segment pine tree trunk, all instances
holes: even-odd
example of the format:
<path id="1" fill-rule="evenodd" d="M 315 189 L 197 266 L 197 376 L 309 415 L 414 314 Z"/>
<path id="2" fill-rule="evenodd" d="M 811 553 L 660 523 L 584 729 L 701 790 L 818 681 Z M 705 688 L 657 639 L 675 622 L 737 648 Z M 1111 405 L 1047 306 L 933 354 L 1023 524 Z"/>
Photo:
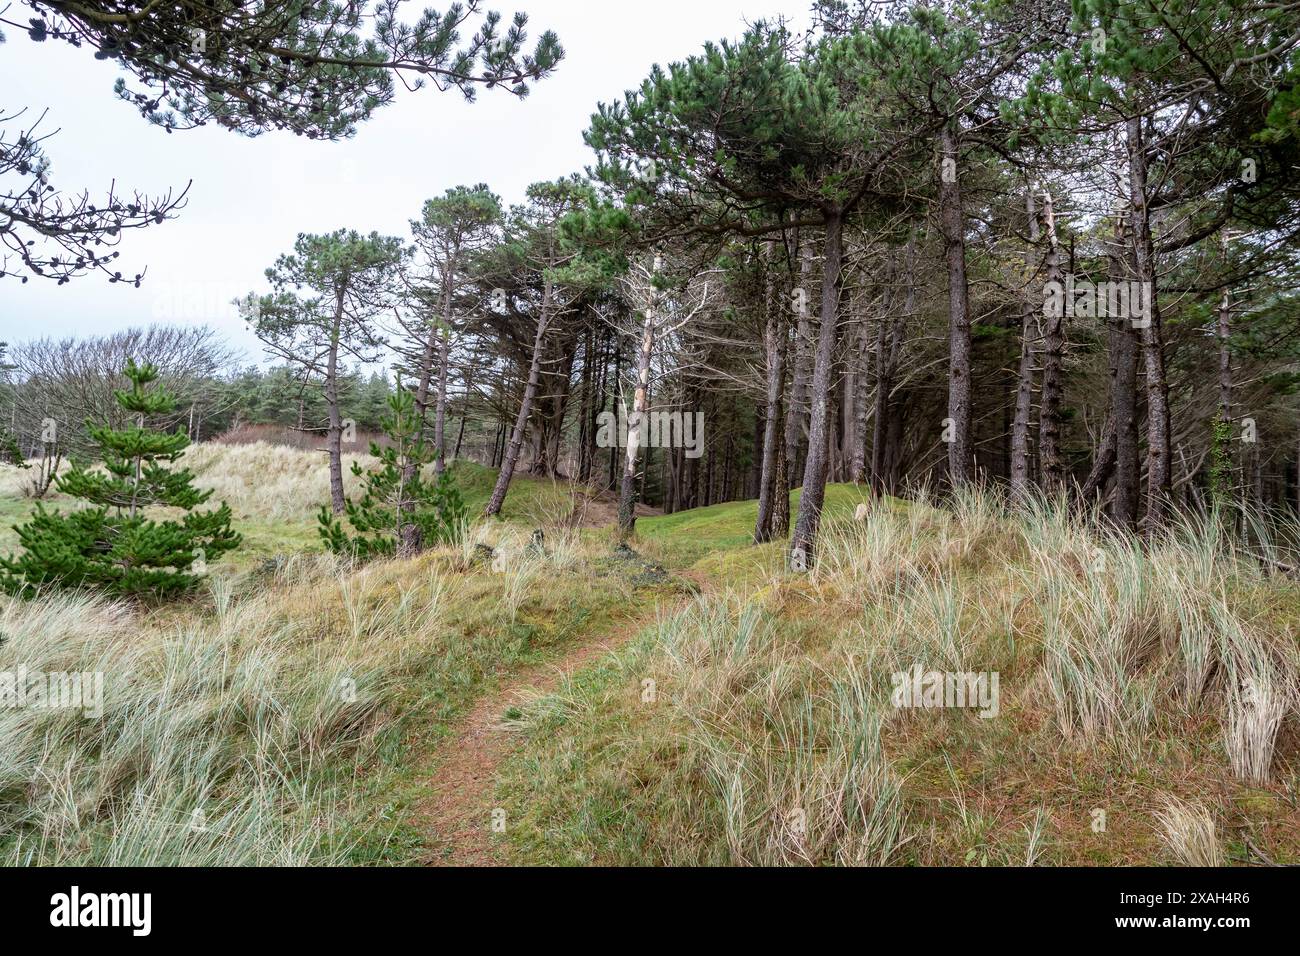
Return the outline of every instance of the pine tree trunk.
<path id="1" fill-rule="evenodd" d="M 1128 121 L 1127 133 L 1133 237 L 1137 281 L 1150 291 L 1150 313 L 1142 331 L 1142 350 L 1146 375 L 1147 411 L 1147 496 L 1143 526 L 1148 535 L 1164 521 L 1171 488 L 1171 424 L 1156 276 L 1155 256 L 1147 197 L 1147 161 L 1140 116 Z"/>
<path id="2" fill-rule="evenodd" d="M 452 322 L 454 294 L 460 246 L 455 243 L 449 252 L 443 278 L 442 328 L 438 330 L 438 377 L 434 429 L 435 473 L 440 476 L 445 469 L 445 430 Z M 425 405 L 420 405 L 420 433 L 422 436 L 425 417 Z M 427 402 L 427 387 L 424 401 Z"/>
<path id="3" fill-rule="evenodd" d="M 640 347 L 637 358 L 637 374 L 633 410 L 630 416 L 618 515 L 620 540 L 626 541 L 635 532 L 637 494 L 636 489 L 637 461 L 642 437 L 648 427 L 648 393 L 657 317 L 657 292 L 652 294 L 652 301 L 646 311 Z"/>
<path id="4" fill-rule="evenodd" d="M 871 474 L 873 491 L 878 497 L 890 493 L 886 476 L 886 462 L 888 447 L 886 432 L 891 418 L 892 406 L 891 394 L 893 386 L 892 372 L 887 363 L 887 348 L 886 323 L 892 323 L 892 317 L 882 316 L 877 342 Z"/>
<path id="5" fill-rule="evenodd" d="M 1231 321 L 1231 292 L 1225 291 L 1216 314 L 1216 338 L 1218 354 L 1218 418 L 1225 426 L 1232 424 L 1232 394 L 1233 384 L 1230 347 Z M 1224 442 L 1222 448 L 1230 476 L 1222 476 L 1227 483 L 1227 488 L 1215 488 L 1216 491 L 1229 491 L 1229 495 L 1235 495 L 1238 482 L 1236 475 L 1237 467 L 1231 451 L 1233 442 Z M 1216 432 L 1214 440 L 1216 452 L 1220 450 L 1220 442 Z"/>
<path id="6" fill-rule="evenodd" d="M 622 372 L 621 361 L 622 363 L 621 344 L 616 335 L 614 343 L 614 372 L 612 392 L 612 407 L 616 415 L 622 406 L 621 378 Z M 618 455 L 617 442 L 614 442 L 609 450 L 608 473 L 608 488 L 612 491 L 616 486 Z"/>
<path id="7" fill-rule="evenodd" d="M 543 296 L 535 337 L 529 375 L 520 408 L 502 462 L 500 471 L 491 497 L 485 511 L 485 517 L 492 517 L 499 514 L 506 498 L 523 443 L 527 427 L 539 385 L 541 361 L 545 336 L 549 322 L 552 291 L 551 279 L 547 278 L 544 283 Z"/>
<path id="8" fill-rule="evenodd" d="M 584 333 L 582 374 L 580 378 L 580 405 L 578 415 L 579 426 L 578 443 L 578 461 L 577 478 L 580 483 L 585 484 L 590 476 L 591 420 L 590 416 L 593 400 L 592 354 L 594 349 L 594 338 L 592 326 L 588 326 Z"/>
<path id="9" fill-rule="evenodd" d="M 771 274 L 772 265 L 771 246 L 769 242 L 767 260 L 769 271 L 764 301 L 766 316 L 764 339 L 766 366 L 766 401 L 764 417 L 758 503 L 758 513 L 754 535 L 755 543 L 761 544 L 773 540 L 773 510 L 778 491 L 778 471 L 779 447 L 782 443 L 782 396 L 784 391 L 786 340 L 783 317 L 775 299 L 774 283 Z"/>
<path id="10" fill-rule="evenodd" d="M 893 371 L 888 363 L 890 329 L 894 324 L 894 317 L 884 313 L 881 317 L 877 337 L 875 360 L 873 427 L 871 467 L 871 477 L 873 492 L 880 497 L 890 492 L 886 482 L 887 430 L 892 414 Z"/>
<path id="11" fill-rule="evenodd" d="M 777 443 L 776 480 L 772 507 L 771 526 L 769 540 L 782 540 L 788 537 L 790 528 L 790 499 L 791 491 L 788 474 L 788 464 L 785 457 L 785 445 L 783 441 Z"/>
<path id="12" fill-rule="evenodd" d="M 1042 341 L 1042 386 L 1039 415 L 1039 455 L 1041 479 L 1047 494 L 1057 494 L 1065 485 L 1065 467 L 1060 448 L 1060 426 L 1061 418 L 1064 338 L 1063 332 L 1064 314 L 1066 310 L 1062 308 L 1044 315 L 1044 325 Z M 1063 284 L 1063 279 L 1052 198 L 1045 191 L 1043 211 L 1048 247 L 1046 263 L 1046 278 L 1049 283 Z"/>
<path id="13" fill-rule="evenodd" d="M 448 369 L 450 358 L 450 328 L 444 327 L 440 332 L 438 358 L 439 363 L 434 428 L 435 474 L 441 475 L 446 469 L 445 437 L 445 428 L 448 392 Z"/>
<path id="14" fill-rule="evenodd" d="M 1093 465 L 1086 479 L 1080 487 L 1079 500 L 1087 505 L 1091 503 L 1114 472 L 1116 460 L 1116 441 L 1115 424 L 1112 407 L 1108 412 L 1103 428 L 1102 439 L 1095 452 Z"/>
<path id="15" fill-rule="evenodd" d="M 867 316 L 868 309 L 860 307 L 855 310 L 858 325 L 853 358 L 855 373 L 851 396 L 852 406 L 851 435 L 852 455 L 849 465 L 849 480 L 856 484 L 861 484 L 867 481 L 866 453 L 867 425 L 869 414 L 869 384 L 870 328 Z M 892 297 L 893 271 L 891 267 L 890 281 L 885 290 L 886 298 Z"/>
<path id="16" fill-rule="evenodd" d="M 822 286 L 820 327 L 814 362 L 810 400 L 811 410 L 808 446 L 799 509 L 791 544 L 792 566 L 810 569 L 815 561 L 815 547 L 824 499 L 827 470 L 828 446 L 829 405 L 838 329 L 843 220 L 837 211 L 827 216 Z"/>
<path id="17" fill-rule="evenodd" d="M 452 462 L 459 459 L 465 430 L 468 408 L 468 394 L 467 394 L 460 418 L 459 426 L 456 443 L 451 458 Z"/>
<path id="18" fill-rule="evenodd" d="M 1217 313 L 1216 332 L 1218 351 L 1219 379 L 1219 419 L 1224 422 L 1232 422 L 1232 389 L 1233 385 L 1230 348 L 1231 320 L 1231 295 L 1226 290 Z"/>
<path id="19" fill-rule="evenodd" d="M 1250 453 L 1251 461 L 1251 490 L 1253 507 L 1258 511 L 1263 509 L 1265 502 L 1265 496 L 1263 466 L 1263 455 L 1261 445 L 1257 438 L 1256 442 L 1252 444 Z"/>
<path id="20" fill-rule="evenodd" d="M 1029 490 L 1030 424 L 1032 413 L 1036 355 L 1036 334 L 1042 299 L 1037 292 L 1037 245 L 1039 241 L 1038 211 L 1032 186 L 1026 189 L 1026 207 L 1030 245 L 1026 258 L 1029 286 L 1026 290 L 1022 304 L 1021 352 L 1017 376 L 1015 408 L 1011 431 L 1009 474 L 1010 491 L 1013 500 L 1024 500 Z"/>
<path id="21" fill-rule="evenodd" d="M 893 294 L 888 297 L 878 330 L 875 360 L 875 388 L 871 472 L 873 491 L 878 495 L 893 494 L 896 483 L 894 473 L 898 457 L 896 448 L 901 431 L 900 412 L 895 406 L 892 397 L 904 332 L 915 306 L 915 271 L 917 251 L 917 234 L 914 226 L 910 232 L 905 257 L 904 279 L 906 290 L 902 315 L 893 315 Z"/>
<path id="22" fill-rule="evenodd" d="M 972 366 L 972 342 L 964 233 L 964 214 L 959 181 L 957 138 L 951 125 L 946 125 L 940 135 L 941 157 L 952 161 L 941 170 L 939 189 L 940 218 L 949 282 L 949 338 L 950 352 L 948 414 L 951 439 L 948 448 L 949 485 L 955 487 L 968 483 L 972 478 L 973 446 L 971 436 L 972 414 L 971 372 Z"/>
<path id="23" fill-rule="evenodd" d="M 342 423 L 339 400 L 338 363 L 344 300 L 341 291 L 336 297 L 336 311 L 331 333 L 326 369 L 325 396 L 327 404 L 329 425 L 327 438 L 332 510 L 335 515 L 343 514 L 346 505 L 342 469 Z"/>
<path id="24" fill-rule="evenodd" d="M 840 483 L 848 481 L 852 466 L 856 385 L 856 349 L 851 345 L 843 362 L 835 416 L 838 428 L 832 430 L 832 466 L 833 481 Z M 857 338 L 856 329 L 851 341 L 856 345 Z"/>
<path id="25" fill-rule="evenodd" d="M 811 245 L 804 245 L 801 251 L 801 288 L 803 295 L 799 300 L 799 312 L 796 323 L 793 374 L 789 398 L 785 410 L 785 449 L 788 474 L 793 482 L 798 473 L 796 467 L 799 460 L 799 450 L 807 427 L 808 409 L 808 390 L 813 355 L 811 309 L 807 301 L 811 298 L 810 282 L 812 270 Z"/>

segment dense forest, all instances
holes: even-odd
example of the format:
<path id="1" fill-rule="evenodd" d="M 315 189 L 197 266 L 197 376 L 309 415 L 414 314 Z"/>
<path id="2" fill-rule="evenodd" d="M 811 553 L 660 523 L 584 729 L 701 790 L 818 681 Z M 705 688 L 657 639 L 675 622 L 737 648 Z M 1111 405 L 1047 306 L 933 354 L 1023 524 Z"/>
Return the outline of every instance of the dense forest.
<path id="1" fill-rule="evenodd" d="M 602 104 L 585 135 L 596 159 L 585 173 L 531 187 L 526 202 L 507 208 L 486 184 L 450 188 L 414 211 L 410 235 L 308 234 L 266 271 L 271 293 L 251 293 L 240 305 L 273 364 L 237 370 L 211 333 L 161 329 L 81 343 L 27 342 L 12 348 L 3 401 L 20 446 L 30 446 L 50 414 L 73 424 L 111 408 L 111 387 L 84 388 L 90 370 L 107 382 L 127 351 L 145 349 L 177 392 L 190 435 L 201 440 L 254 424 L 321 436 L 337 454 L 345 424 L 375 430 L 394 382 L 409 390 L 439 452 L 501 468 L 498 507 L 515 470 L 603 486 L 669 512 L 744 498 L 760 499 L 756 541 L 793 535 L 795 549 L 812 552 L 825 482 L 865 482 L 880 493 L 996 482 L 1014 496 L 1067 493 L 1125 527 L 1157 528 L 1171 511 L 1237 497 L 1260 507 L 1300 507 L 1300 302 L 1295 295 L 1300 207 L 1297 12 L 1291 5 L 1001 1 L 976 5 L 818 3 L 815 28 L 804 36 L 767 22 L 650 74 L 639 88 Z M 671 424 L 703 419 L 703 447 L 690 453 Z M 601 441 L 601 421 L 623 408 L 621 441 Z M 803 488 L 797 515 L 781 507 L 792 488 Z"/>

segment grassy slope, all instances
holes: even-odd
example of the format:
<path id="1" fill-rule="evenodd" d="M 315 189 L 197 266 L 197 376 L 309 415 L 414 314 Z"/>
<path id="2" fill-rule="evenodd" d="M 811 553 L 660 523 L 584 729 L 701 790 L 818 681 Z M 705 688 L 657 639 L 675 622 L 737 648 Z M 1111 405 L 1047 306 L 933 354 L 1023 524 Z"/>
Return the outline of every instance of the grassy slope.
<path id="1" fill-rule="evenodd" d="M 956 519 L 899 501 L 877 510 L 866 531 L 844 529 L 863 492 L 836 485 L 828 490 L 826 571 L 810 579 L 786 573 L 782 545 L 749 546 L 753 501 L 639 520 L 637 550 L 708 590 L 694 609 L 666 616 L 622 653 L 581 673 L 553 695 L 507 717 L 518 726 L 522 748 L 503 770 L 498 797 L 513 824 L 502 849 L 520 863 L 798 862 L 995 863 L 1134 863 L 1181 859 L 1158 819 L 1170 795 L 1208 807 L 1221 849 L 1243 860 L 1248 842 L 1279 861 L 1300 862 L 1296 727 L 1284 725 L 1270 781 L 1248 786 L 1227 773 L 1217 700 L 1173 708 L 1162 696 L 1149 724 L 1066 740 L 1044 674 L 1041 579 L 1061 587 L 1089 575 L 1060 576 L 1077 542 L 1027 541 L 975 513 Z M 327 720 L 306 695 L 296 720 L 311 728 L 310 773 L 290 772 L 287 792 L 272 794 L 295 827 L 306 795 L 330 809 L 273 847 L 239 844 L 244 862 L 284 859 L 408 863 L 438 851 L 438 835 L 416 826 L 411 816 L 437 763 L 437 743 L 464 709 L 521 666 L 550 660 L 638 610 L 681 599 L 681 589 L 611 558 L 607 532 L 567 535 L 552 527 L 565 511 L 568 488 L 522 479 L 513 486 L 504 521 L 482 524 L 475 536 L 513 554 L 504 574 L 452 552 L 323 578 L 265 577 L 264 558 L 318 549 L 313 519 L 321 485 L 318 455 L 261 463 L 254 452 L 214 452 L 202 469 L 233 505 L 250 548 L 220 570 L 237 608 L 290 627 L 294 637 L 283 650 L 286 674 L 301 666 L 300 647 L 352 661 L 378 680 L 359 724 Z M 71 833 L 58 817 L 59 794 L 9 790 L 0 779 L 0 851 L 18 832 L 46 834 L 43 859 L 85 863 L 124 858 L 201 861 L 222 848 L 154 839 L 125 823 L 112 793 Z M 937 662 L 954 653 L 968 670 L 997 669 L 1004 675 L 1002 720 L 942 711 L 890 717 L 878 699 L 881 680 L 908 654 Z M 1242 575 L 1223 606 L 1293 651 L 1300 631 L 1300 596 L 1294 586 Z M 205 598 L 133 624 L 147 650 L 231 639 L 220 599 Z M 456 475 L 474 512 L 487 500 L 494 474 L 461 464 Z M 48 739 L 49 727 L 17 728 L 0 723 L 0 735 L 14 753 Z M 549 558 L 529 561 L 519 544 L 535 526 L 548 526 Z M 203 805 L 223 806 L 247 785 L 233 768 Z M 196 798 L 188 783 L 164 803 L 182 817 Z M 51 757 L 113 749 L 109 740 L 82 741 Z M 29 503 L 0 495 L 0 518 L 21 517 Z M 1142 626 L 1176 633 L 1164 604 Z M 233 726 L 221 746 L 237 756 L 250 746 Z M 1153 667 L 1129 688 L 1156 687 L 1170 675 Z M 641 701 L 645 678 L 658 681 L 658 703 Z M 1090 828 L 1096 808 L 1108 811 L 1105 834 Z M 1150 566 L 1104 579 L 1150 578 Z M 286 640 L 272 630 L 268 654 Z"/>
<path id="2" fill-rule="evenodd" d="M 229 564 L 241 569 L 254 567 L 266 560 L 287 554 L 322 551 L 316 516 L 320 504 L 328 500 L 328 482 L 321 456 L 310 452 L 260 445 L 246 446 L 197 446 L 187 462 L 196 473 L 197 486 L 216 490 L 211 504 L 225 500 L 232 506 L 234 528 L 244 536 L 244 546 L 229 557 Z M 503 512 L 503 521 L 537 526 L 567 500 L 566 486 L 521 476 L 514 481 Z M 19 545 L 14 526 L 23 522 L 32 512 L 35 503 L 20 493 L 27 476 L 11 466 L 0 463 L 0 553 L 9 553 Z M 471 515 L 479 514 L 489 499 L 497 472 L 471 462 L 456 462 L 451 468 Z M 56 510 L 79 507 L 79 503 L 53 491 L 45 499 L 46 507 Z M 354 493 L 357 484 L 345 465 L 345 477 L 349 495 Z"/>
<path id="3" fill-rule="evenodd" d="M 712 581 L 721 594 L 641 635 L 637 643 L 541 702 L 516 722 L 525 744 L 503 774 L 498 796 L 514 824 L 505 847 L 517 863 L 687 864 L 841 862 L 1122 865 L 1193 860 L 1198 825 L 1213 828 L 1212 843 L 1230 860 L 1300 862 L 1300 774 L 1294 713 L 1283 726 L 1268 782 L 1246 782 L 1229 771 L 1221 686 L 1187 707 L 1166 698 L 1179 692 L 1177 654 L 1164 661 L 1144 637 L 1149 662 L 1116 686 L 1150 704 L 1148 716 L 1136 705 L 1097 734 L 1066 733 L 1045 674 L 1044 627 L 1073 628 L 1082 642 L 1091 615 L 1134 601 L 1136 622 L 1104 624 L 1090 640 L 1150 627 L 1165 647 L 1197 621 L 1186 609 L 1224 570 L 1159 591 L 1162 568 L 1195 579 L 1197 556 L 1175 550 L 1146 564 L 1116 546 L 1109 566 L 1090 567 L 1091 543 L 1036 542 L 991 526 L 967 535 L 897 501 L 874 514 L 866 531 L 836 525 L 860 498 L 854 488 L 836 487 L 828 495 L 834 567 L 810 580 L 786 575 L 779 546 L 747 547 L 754 503 L 737 503 L 637 523 L 644 549 Z M 951 654 L 950 668 L 1001 672 L 1002 718 L 985 721 L 965 711 L 890 712 L 888 674 L 915 659 L 936 667 Z M 1300 587 L 1246 570 L 1225 587 L 1221 605 L 1293 668 L 1300 634 Z M 1078 618 L 1044 612 L 1063 592 L 1085 602 Z M 915 579 L 902 584 L 894 568 L 929 553 Z M 657 681 L 659 701 L 647 705 L 639 691 L 647 677 Z M 1078 657 L 1105 662 L 1109 650 L 1099 642 Z M 1125 580 L 1147 581 L 1132 598 Z M 1175 820 L 1170 806 L 1190 811 Z"/>
<path id="4" fill-rule="evenodd" d="M 675 564 L 691 564 L 711 554 L 741 550 L 751 546 L 757 515 L 757 501 L 740 501 L 669 515 L 638 519 L 637 535 L 650 551 L 658 552 Z M 829 485 L 826 492 L 824 516 L 827 522 L 851 516 L 858 504 L 872 501 L 866 488 L 850 485 Z M 791 515 L 796 515 L 801 493 L 796 491 L 791 494 Z"/>
<path id="5" fill-rule="evenodd" d="M 0 598 L 0 670 L 26 663 L 33 670 L 105 670 L 105 720 L 86 722 L 65 712 L 0 711 L 0 746 L 9 757 L 0 776 L 0 861 L 57 863 L 410 863 L 430 852 L 430 835 L 408 823 L 407 809 L 419 800 L 432 752 L 457 716 L 510 672 L 562 656 L 566 647 L 607 629 L 631 609 L 659 599 L 674 585 L 640 580 L 636 564 L 587 557 L 575 536 L 553 531 L 546 559 L 530 558 L 524 547 L 530 529 L 562 516 L 570 497 L 566 487 L 521 477 L 514 482 L 501 521 L 482 522 L 464 551 L 446 549 L 412 562 L 386 562 L 358 571 L 334 568 L 319 546 L 315 515 L 325 487 L 319 455 L 264 446 L 195 448 L 197 479 L 230 503 L 246 546 L 213 569 L 212 588 L 188 602 L 151 612 L 50 599 L 29 604 Z M 17 491 L 23 476 L 11 469 L 0 476 L 0 548 L 11 549 L 18 540 L 11 528 L 33 509 Z M 472 514 L 482 511 L 496 473 L 460 462 L 453 471 Z M 499 568 L 472 558 L 475 541 L 503 548 L 508 560 Z M 340 702 L 331 674 L 357 681 L 359 702 Z M 274 735 L 238 715 L 264 707 L 274 711 Z M 116 673 L 128 659 L 147 678 L 122 685 Z M 211 824 L 201 831 L 187 825 L 197 810 Z M 74 823 L 65 816 L 69 804 L 89 808 Z M 47 507 L 71 507 L 76 503 L 53 494 Z M 229 715 L 191 725 L 190 714 Z M 107 762 L 123 765 L 119 772 L 101 773 Z M 126 716 L 147 708 L 149 721 Z M 270 760 L 277 773 L 255 771 Z M 212 653 L 223 665 L 212 673 Z"/>

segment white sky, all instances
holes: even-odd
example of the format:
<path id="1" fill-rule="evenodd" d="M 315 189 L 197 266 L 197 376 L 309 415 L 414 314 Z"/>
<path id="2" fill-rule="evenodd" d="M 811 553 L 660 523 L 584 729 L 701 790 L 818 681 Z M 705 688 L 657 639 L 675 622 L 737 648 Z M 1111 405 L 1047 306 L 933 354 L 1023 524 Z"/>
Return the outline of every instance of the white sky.
<path id="1" fill-rule="evenodd" d="M 508 202 L 518 202 L 528 184 L 582 170 L 594 159 L 581 138 L 597 102 L 610 102 L 640 83 L 654 63 L 666 64 L 697 52 L 706 40 L 737 37 L 748 22 L 784 15 L 796 29 L 806 25 L 810 0 L 514 0 L 491 0 L 485 5 L 508 14 L 519 8 L 529 12 L 532 39 L 545 28 L 556 30 L 567 53 L 557 72 L 520 101 L 504 92 L 482 90 L 475 104 L 466 104 L 458 93 L 425 88 L 379 111 L 347 142 L 323 143 L 276 132 L 252 140 L 214 127 L 168 134 L 151 126 L 111 92 L 118 66 L 60 42 L 33 43 L 23 32 L 5 26 L 6 42 L 0 45 L 0 106 L 10 112 L 27 106 L 29 116 L 49 107 L 45 128 L 62 131 L 46 144 L 56 188 L 102 196 L 115 178 L 119 190 L 158 193 L 193 182 L 187 204 L 177 219 L 125 235 L 118 264 L 126 276 L 149 267 L 140 290 L 90 275 L 63 286 L 33 277 L 24 285 L 11 277 L 0 281 L 0 340 L 94 334 L 157 321 L 214 325 L 253 361 L 261 359 L 260 347 L 228 302 L 236 295 L 265 287 L 263 272 L 303 232 L 323 232 L 342 227 L 406 236 L 425 199 L 456 185 L 485 182 Z M 15 1 L 4 18 L 25 23 L 29 9 Z"/>

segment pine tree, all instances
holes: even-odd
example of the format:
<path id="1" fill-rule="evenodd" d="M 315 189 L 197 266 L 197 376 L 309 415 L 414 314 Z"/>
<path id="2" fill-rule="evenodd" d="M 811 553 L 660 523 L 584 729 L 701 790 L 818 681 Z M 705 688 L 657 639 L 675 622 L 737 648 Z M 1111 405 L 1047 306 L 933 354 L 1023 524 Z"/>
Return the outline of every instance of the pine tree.
<path id="1" fill-rule="evenodd" d="M 299 234 L 293 254 L 281 256 L 265 274 L 276 291 L 274 295 L 242 299 L 251 305 L 250 326 L 269 352 L 300 368 L 304 379 L 320 387 L 328 414 L 327 447 L 329 458 L 332 505 L 335 515 L 344 512 L 342 445 L 346 427 L 341 405 L 347 372 L 342 363 L 347 355 L 364 365 L 379 360 L 382 343 L 374 318 L 392 307 L 392 296 L 399 271 L 408 253 L 399 238 L 340 229 L 325 235 Z"/>
<path id="2" fill-rule="evenodd" d="M 129 360 L 123 374 L 131 381 L 131 390 L 116 392 L 117 403 L 137 420 L 133 426 L 120 429 L 87 423 L 91 438 L 100 450 L 104 467 L 93 471 L 80 461 L 55 481 L 59 492 L 87 502 L 92 506 L 64 514 L 38 504 L 30 522 L 16 528 L 25 553 L 0 560 L 0 583 L 8 592 L 30 596 L 43 587 L 92 588 L 126 596 L 161 599 L 183 593 L 196 586 L 208 563 L 240 545 L 242 537 L 231 529 L 231 511 L 225 503 L 215 510 L 194 511 L 213 494 L 193 487 L 194 475 L 187 469 L 170 469 L 191 442 L 183 432 L 167 433 L 148 428 L 148 418 L 170 414 L 175 409 L 175 399 L 160 389 L 147 387 L 159 378 L 156 367 Z M 180 521 L 151 519 L 145 515 L 153 507 L 180 508 L 186 513 Z"/>
<path id="3" fill-rule="evenodd" d="M 349 536 L 328 505 L 321 505 L 319 533 L 330 551 L 363 559 L 394 556 L 404 541 L 417 541 L 421 547 L 458 541 L 469 513 L 449 473 L 444 471 L 431 484 L 422 477 L 423 467 L 433 462 L 437 452 L 424 441 L 412 394 L 400 383 L 388 401 L 390 413 L 381 424 L 391 443 L 386 448 L 372 442 L 369 453 L 380 461 L 379 469 L 366 472 L 358 461 L 353 463 L 353 473 L 364 481 L 364 494 L 359 501 L 346 500 L 345 515 L 355 534 Z M 410 534 L 411 527 L 419 534 Z"/>
<path id="4" fill-rule="evenodd" d="M 20 469 L 26 469 L 30 467 L 26 464 L 25 457 L 22 453 L 19 443 L 15 435 L 8 429 L 0 426 L 0 461 L 14 466 Z"/>
<path id="5" fill-rule="evenodd" d="M 423 301 L 414 324 L 405 326 L 412 339 L 413 352 L 410 356 L 419 371 L 419 384 L 415 399 L 422 428 L 432 404 L 434 412 L 433 441 L 437 454 L 436 467 L 440 475 L 445 463 L 445 439 L 449 376 L 458 286 L 464 283 L 462 275 L 466 258 L 480 251 L 495 237 L 497 225 L 503 216 L 499 199 L 484 183 L 471 188 L 461 186 L 447 190 L 444 196 L 431 199 L 424 204 L 421 219 L 412 221 L 411 228 L 430 275 L 417 286 L 418 298 Z"/>

